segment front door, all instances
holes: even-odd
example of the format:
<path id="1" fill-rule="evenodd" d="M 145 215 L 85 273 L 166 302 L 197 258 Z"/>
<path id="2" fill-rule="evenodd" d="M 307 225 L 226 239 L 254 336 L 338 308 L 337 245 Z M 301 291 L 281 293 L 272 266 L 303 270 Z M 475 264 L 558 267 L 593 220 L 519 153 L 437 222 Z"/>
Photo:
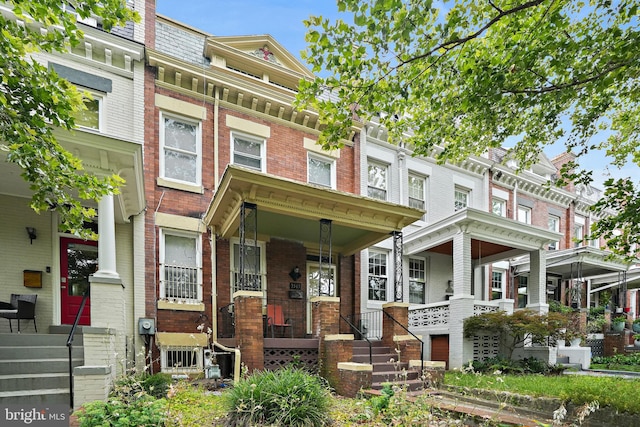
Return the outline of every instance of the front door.
<path id="1" fill-rule="evenodd" d="M 83 296 L 89 285 L 89 276 L 97 271 L 98 263 L 98 253 L 97 242 L 64 237 L 66 238 L 61 238 L 61 269 L 60 267 L 61 275 L 60 283 L 61 295 L 61 324 L 73 324 L 81 304 Z M 79 322 L 80 325 L 90 325 L 90 305 L 88 299 Z"/>

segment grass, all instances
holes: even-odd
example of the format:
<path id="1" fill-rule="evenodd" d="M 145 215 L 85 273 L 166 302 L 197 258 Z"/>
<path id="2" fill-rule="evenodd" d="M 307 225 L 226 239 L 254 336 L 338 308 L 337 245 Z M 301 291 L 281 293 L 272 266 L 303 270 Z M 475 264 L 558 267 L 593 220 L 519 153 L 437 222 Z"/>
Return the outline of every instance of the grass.
<path id="1" fill-rule="evenodd" d="M 640 366 L 635 365 L 613 364 L 591 364 L 590 369 L 597 370 L 612 370 L 616 371 L 635 372 L 640 372 Z"/>
<path id="2" fill-rule="evenodd" d="M 640 379 L 626 379 L 611 377 L 600 377 L 576 375 L 547 376 L 539 375 L 479 375 L 472 373 L 448 372 L 445 376 L 445 384 L 480 389 L 504 391 L 536 397 L 546 396 L 558 398 L 579 405 L 583 405 L 593 401 L 598 401 L 601 407 L 606 406 L 619 411 L 640 414 L 640 400 L 637 396 L 637 391 L 640 386 Z"/>

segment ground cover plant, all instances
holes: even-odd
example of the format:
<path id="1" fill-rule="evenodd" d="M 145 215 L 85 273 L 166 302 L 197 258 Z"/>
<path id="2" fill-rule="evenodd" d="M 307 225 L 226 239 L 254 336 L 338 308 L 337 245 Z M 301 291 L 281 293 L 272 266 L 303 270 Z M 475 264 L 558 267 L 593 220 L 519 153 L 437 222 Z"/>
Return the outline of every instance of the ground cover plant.
<path id="1" fill-rule="evenodd" d="M 591 369 L 597 369 L 614 370 L 634 372 L 640 372 L 640 354 L 636 353 L 629 354 L 618 354 L 606 357 L 592 357 Z"/>

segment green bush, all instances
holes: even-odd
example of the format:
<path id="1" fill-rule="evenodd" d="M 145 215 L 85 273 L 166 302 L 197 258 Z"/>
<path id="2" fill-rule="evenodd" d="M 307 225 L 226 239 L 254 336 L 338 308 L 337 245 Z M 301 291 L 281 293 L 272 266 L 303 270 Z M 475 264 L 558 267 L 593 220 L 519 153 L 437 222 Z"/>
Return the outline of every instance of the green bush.
<path id="1" fill-rule="evenodd" d="M 140 381 L 142 386 L 147 393 L 152 396 L 158 399 L 162 398 L 166 396 L 172 381 L 171 375 L 160 373 L 155 374 L 143 376 Z"/>
<path id="2" fill-rule="evenodd" d="M 474 372 L 491 374 L 499 371 L 502 374 L 520 375 L 527 374 L 557 374 L 555 367 L 542 360 L 534 358 L 526 358 L 519 360 L 515 360 L 498 357 L 485 359 L 481 361 L 473 361 L 472 365 Z"/>
<path id="3" fill-rule="evenodd" d="M 256 373 L 235 383 L 234 387 L 224 395 L 224 401 L 228 411 L 227 426 L 278 425 L 295 426 L 323 426 L 329 424 L 328 408 L 330 395 L 329 391 L 320 378 L 297 368 L 288 367 L 275 371 L 264 371 Z"/>
<path id="4" fill-rule="evenodd" d="M 101 427 L 105 426 L 114 427 L 147 426 L 145 427 L 160 426 L 164 426 L 165 421 L 166 403 L 165 399 L 157 400 L 150 396 L 146 395 L 142 395 L 137 398 L 126 401 L 116 397 L 110 398 L 107 402 L 99 401 L 94 401 L 86 404 L 81 411 L 77 412 L 80 427 Z"/>

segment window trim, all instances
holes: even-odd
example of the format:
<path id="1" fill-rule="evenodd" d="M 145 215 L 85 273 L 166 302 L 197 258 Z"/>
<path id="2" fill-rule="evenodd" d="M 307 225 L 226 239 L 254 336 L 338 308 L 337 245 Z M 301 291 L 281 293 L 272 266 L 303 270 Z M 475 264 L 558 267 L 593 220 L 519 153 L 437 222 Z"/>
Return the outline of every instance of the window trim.
<path id="1" fill-rule="evenodd" d="M 166 301 L 172 301 L 179 304 L 190 305 L 197 305 L 203 303 L 203 289 L 202 244 L 202 237 L 201 233 L 192 232 L 160 227 L 159 232 L 159 284 L 159 300 Z M 194 239 L 195 243 L 194 247 L 197 272 L 197 295 L 196 299 L 188 298 L 177 298 L 173 297 L 170 299 L 166 296 L 165 281 L 165 264 L 166 248 L 165 235 Z"/>
<path id="2" fill-rule="evenodd" d="M 507 201 L 501 198 L 493 196 L 491 202 L 491 212 L 502 217 L 507 217 Z M 500 213 L 496 213 L 494 207 L 495 203 L 499 203 L 501 208 Z"/>
<path id="3" fill-rule="evenodd" d="M 307 151 L 307 182 L 311 184 L 321 186 L 327 188 L 336 189 L 336 163 L 335 159 L 330 157 L 324 156 L 314 153 Z M 312 159 L 329 164 L 330 166 L 330 185 L 326 185 L 321 183 L 316 182 L 312 182 L 310 178 L 310 160 Z"/>
<path id="4" fill-rule="evenodd" d="M 389 253 L 385 251 L 379 250 L 369 250 L 367 256 L 367 300 L 375 302 L 388 302 L 389 272 Z M 371 286 L 370 277 L 372 276 L 384 279 L 385 283 L 384 288 L 384 295 L 379 299 L 371 298 Z M 384 261 L 385 275 L 374 275 L 370 273 L 371 267 L 371 255 L 380 255 L 384 256 Z"/>
<path id="5" fill-rule="evenodd" d="M 160 113 L 159 140 L 159 178 L 163 181 L 182 184 L 190 186 L 202 186 L 202 121 L 196 120 L 192 118 L 161 110 Z M 195 182 L 192 182 L 165 176 L 165 118 L 168 118 L 196 126 L 196 167 Z M 169 147 L 169 149 L 176 151 L 173 147 Z"/>
<path id="6" fill-rule="evenodd" d="M 426 196 L 427 178 L 423 175 L 410 171 L 409 170 L 407 177 L 407 205 L 412 207 L 411 200 L 418 200 L 422 202 L 422 207 L 416 209 L 426 210 L 427 197 Z M 411 188 L 411 178 L 413 178 L 421 182 L 422 182 L 422 199 L 417 199 L 411 196 L 410 192 Z"/>
<path id="7" fill-rule="evenodd" d="M 531 225 L 532 223 L 532 208 L 529 207 L 524 205 L 519 204 L 517 207 L 517 221 L 522 223 L 525 224 Z M 526 217 L 524 222 L 521 218 L 521 212 L 526 214 Z"/>
<path id="8" fill-rule="evenodd" d="M 454 190 L 454 211 L 459 211 L 467 208 L 470 207 L 470 198 L 471 190 L 462 187 L 456 186 Z M 466 196 L 465 197 L 465 206 L 461 207 L 458 207 L 459 200 L 458 199 L 458 194 Z"/>
<path id="9" fill-rule="evenodd" d="M 426 258 L 422 257 L 408 257 L 409 285 L 409 304 L 426 304 L 427 300 L 427 262 Z M 423 295 L 422 302 L 411 302 L 411 282 L 421 283 L 422 287 Z M 423 270 L 423 281 L 417 280 L 412 275 L 412 268 L 411 264 L 412 260 L 422 262 Z"/>
<path id="10" fill-rule="evenodd" d="M 81 130 L 85 130 L 95 132 L 102 133 L 104 128 L 104 102 L 105 94 L 100 92 L 96 92 L 95 90 L 91 90 L 86 88 L 82 88 L 78 87 L 79 92 L 85 92 L 90 94 L 94 101 L 98 101 L 98 127 L 96 128 L 80 125 L 76 123 L 76 128 Z M 82 93 L 83 102 L 84 104 L 84 98 L 89 99 Z"/>
<path id="11" fill-rule="evenodd" d="M 380 161 L 368 159 L 367 162 L 367 197 L 369 197 L 377 200 L 388 201 L 389 197 L 389 189 L 390 185 L 389 178 L 389 165 Z M 369 180 L 369 168 L 372 166 L 376 166 L 382 168 L 384 171 L 384 188 L 377 187 L 373 185 Z M 380 191 L 384 191 L 384 198 L 376 197 L 372 196 L 368 190 L 373 189 Z"/>
<path id="12" fill-rule="evenodd" d="M 491 300 L 498 299 L 505 299 L 505 279 L 506 271 L 502 269 L 493 268 L 491 278 Z M 494 286 L 494 284 L 498 282 L 494 280 L 494 274 L 500 274 L 500 287 Z M 499 292 L 502 296 L 499 298 L 494 298 L 493 296 L 494 292 Z"/>
<path id="13" fill-rule="evenodd" d="M 267 161 L 266 150 L 267 138 L 238 131 L 232 130 L 230 133 L 230 163 L 232 164 L 266 173 L 268 169 L 266 165 Z M 261 144 L 260 145 L 260 169 L 253 167 L 235 161 L 235 138 Z"/>
<path id="14" fill-rule="evenodd" d="M 168 345 L 164 346 L 160 345 L 161 361 L 161 372 L 166 373 L 196 373 L 200 372 L 204 369 L 203 360 L 203 348 L 197 345 L 191 346 Z M 194 367 L 172 367 L 168 366 L 168 351 L 190 351 L 194 353 L 196 357 L 196 362 Z"/>
<path id="15" fill-rule="evenodd" d="M 548 227 L 550 231 L 553 231 L 559 233 L 560 231 L 560 222 L 561 220 L 559 216 L 550 214 L 548 217 Z M 555 241 L 557 242 L 550 243 L 548 246 L 548 250 L 559 250 L 560 241 Z M 554 221 L 555 226 L 552 228 L 550 227 L 552 218 Z"/>
<path id="16" fill-rule="evenodd" d="M 267 273 L 266 250 L 266 242 L 258 240 L 257 245 L 260 249 L 260 260 L 259 264 L 263 297 L 263 307 L 266 307 L 267 299 Z M 231 238 L 229 242 L 230 246 L 230 266 L 229 264 L 230 269 L 229 273 L 231 290 L 230 295 L 231 298 L 230 302 L 233 302 L 233 290 L 235 287 L 235 280 L 234 275 L 240 271 L 236 271 L 236 259 L 234 245 L 239 245 L 241 239 L 237 238 Z M 247 244 L 253 245 L 253 240 L 247 238 L 246 243 Z"/>

